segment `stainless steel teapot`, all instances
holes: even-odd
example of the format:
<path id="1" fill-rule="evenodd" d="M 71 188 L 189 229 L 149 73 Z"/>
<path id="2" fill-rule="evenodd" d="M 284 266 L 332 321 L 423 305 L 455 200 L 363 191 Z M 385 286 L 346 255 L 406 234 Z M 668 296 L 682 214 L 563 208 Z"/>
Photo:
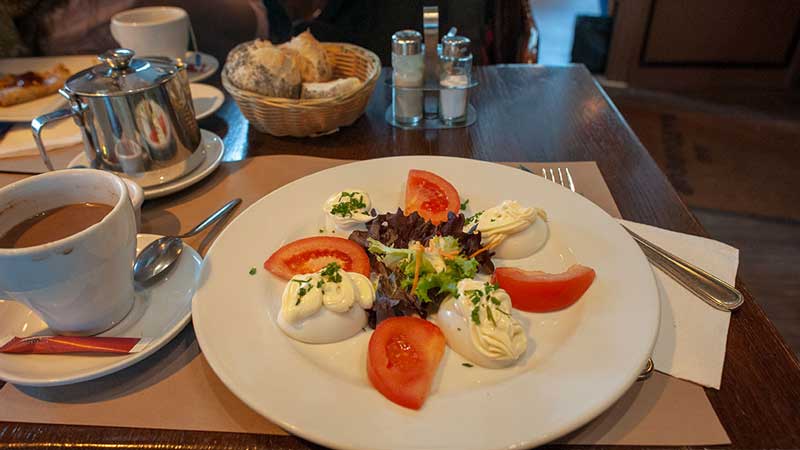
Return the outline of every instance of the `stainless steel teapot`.
<path id="1" fill-rule="evenodd" d="M 97 57 L 103 63 L 72 75 L 58 92 L 69 100 L 69 107 L 36 118 L 31 123 L 34 139 L 47 169 L 54 170 L 41 139 L 42 128 L 49 122 L 72 117 L 81 131 L 86 155 L 93 168 L 113 171 L 136 181 L 143 187 L 155 186 L 181 177 L 197 167 L 205 156 L 198 148 L 201 140 L 200 131 L 196 120 L 185 65 L 167 58 L 151 58 L 133 59 L 134 51 L 127 49 L 114 49 Z"/>

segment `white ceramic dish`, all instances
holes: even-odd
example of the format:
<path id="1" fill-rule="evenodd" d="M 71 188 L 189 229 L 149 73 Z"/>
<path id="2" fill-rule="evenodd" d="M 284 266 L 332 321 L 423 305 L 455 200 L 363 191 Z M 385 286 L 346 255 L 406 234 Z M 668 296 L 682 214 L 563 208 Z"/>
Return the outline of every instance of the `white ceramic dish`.
<path id="1" fill-rule="evenodd" d="M 185 176 L 161 185 L 144 188 L 144 196 L 145 200 L 166 196 L 184 189 L 200 181 L 210 175 L 221 163 L 224 151 L 224 144 L 221 138 L 215 134 L 207 130 L 201 129 L 201 150 L 205 155 L 203 160 L 199 166 Z M 80 153 L 69 163 L 68 168 L 73 168 L 77 166 L 88 166 L 89 163 L 84 153 Z"/>
<path id="2" fill-rule="evenodd" d="M 198 120 L 208 117 L 219 109 L 224 102 L 225 98 L 223 93 L 218 89 L 210 85 L 198 83 L 191 83 L 190 86 L 195 113 Z"/>
<path id="3" fill-rule="evenodd" d="M 122 322 L 100 336 L 149 337 L 153 341 L 143 352 L 120 356 L 46 355 L 30 355 L 0 354 L 0 379 L 17 385 L 40 386 L 54 386 L 76 383 L 104 376 L 130 366 L 154 353 L 180 332 L 191 319 L 191 301 L 199 275 L 202 259 L 192 247 L 184 245 L 183 253 L 177 264 L 164 279 L 148 289 L 138 292 L 133 309 Z M 19 336 L 44 335 L 48 334 L 46 325 L 31 311 L 20 303 L 0 299 L 0 336 L 14 335 Z M 137 252 L 160 236 L 140 233 L 137 238 Z"/>
<path id="4" fill-rule="evenodd" d="M 39 57 L 25 58 L 6 58 L 0 59 L 0 73 L 23 73 L 29 71 L 40 71 L 49 69 L 59 63 L 63 64 L 74 74 L 99 63 L 95 55 L 77 55 L 75 56 Z M 65 107 L 67 103 L 66 99 L 59 94 L 55 93 L 42 98 L 8 107 L 0 107 L 0 121 L 17 122 L 29 122 L 39 116 L 53 111 L 61 107 Z"/>
<path id="5" fill-rule="evenodd" d="M 652 272 L 642 252 L 616 221 L 588 200 L 548 181 L 516 169 L 476 160 L 421 156 L 368 160 L 325 170 L 281 187 L 250 207 L 225 229 L 206 255 L 199 286 L 193 301 L 193 319 L 198 341 L 210 365 L 227 387 L 249 406 L 293 434 L 330 447 L 346 449 L 502 449 L 525 448 L 549 442 L 585 424 L 615 402 L 636 380 L 655 343 L 659 320 L 659 298 Z M 249 267 L 258 267 L 278 247 L 297 238 L 316 234 L 323 223 L 321 205 L 332 192 L 348 188 L 366 189 L 378 211 L 393 210 L 402 203 L 402 190 L 409 168 L 429 169 L 449 180 L 476 211 L 510 198 L 547 210 L 552 235 L 542 251 L 527 259 L 515 261 L 513 266 L 559 272 L 576 262 L 595 268 L 597 280 L 578 303 L 560 312 L 545 314 L 518 313 L 529 336 L 529 352 L 512 368 L 497 370 L 461 366 L 465 360 L 448 348 L 428 401 L 418 412 L 405 409 L 390 402 L 369 385 L 366 375 L 366 356 L 369 331 L 343 342 L 324 345 L 301 344 L 286 337 L 275 324 L 284 282 L 260 269 L 255 277 L 248 274 Z M 495 259 L 497 266 L 512 265 Z"/>
<path id="6" fill-rule="evenodd" d="M 219 62 L 215 57 L 209 54 L 201 52 L 188 51 L 185 56 L 184 61 L 190 66 L 187 68 L 188 72 L 189 81 L 193 83 L 201 81 L 209 77 L 215 73 L 219 67 Z M 199 54 L 199 62 L 197 57 Z"/>

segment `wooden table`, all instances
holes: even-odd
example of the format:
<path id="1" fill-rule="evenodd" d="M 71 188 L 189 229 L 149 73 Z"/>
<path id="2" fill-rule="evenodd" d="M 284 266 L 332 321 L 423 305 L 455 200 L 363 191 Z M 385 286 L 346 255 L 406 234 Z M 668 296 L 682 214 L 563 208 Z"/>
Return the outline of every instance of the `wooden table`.
<path id="1" fill-rule="evenodd" d="M 216 115 L 200 124 L 225 137 L 225 161 L 241 160 L 250 156 L 272 154 L 303 154 L 336 158 L 361 159 L 397 155 L 427 154 L 457 156 L 496 161 L 597 161 L 624 218 L 673 230 L 700 235 L 706 235 L 614 106 L 582 66 L 552 68 L 521 66 L 482 67 L 478 71 L 480 86 L 472 101 L 479 109 L 478 122 L 470 128 L 436 131 L 403 131 L 387 125 L 383 118 L 390 94 L 381 80 L 364 117 L 336 134 L 312 139 L 278 138 L 261 134 L 249 127 L 230 98 Z M 800 365 L 739 279 L 737 285 L 746 295 L 745 305 L 732 316 L 722 388 L 718 391 L 707 389 L 707 395 L 733 442 L 732 449 L 781 449 L 800 448 Z M 0 423 L 0 448 L 24 448 L 27 442 L 50 446 L 196 448 L 317 448 L 313 445 L 292 437 L 174 431 Z M 157 209 L 158 200 L 148 206 Z"/>

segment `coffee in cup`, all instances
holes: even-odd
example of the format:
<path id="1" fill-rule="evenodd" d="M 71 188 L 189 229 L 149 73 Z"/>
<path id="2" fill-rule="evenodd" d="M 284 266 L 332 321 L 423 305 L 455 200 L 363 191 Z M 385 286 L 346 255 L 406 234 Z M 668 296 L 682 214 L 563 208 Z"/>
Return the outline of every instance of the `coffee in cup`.
<path id="1" fill-rule="evenodd" d="M 114 208 L 109 205 L 98 203 L 85 202 L 60 206 L 38 213 L 14 226 L 4 234 L 0 236 L 0 248 L 25 248 L 32 247 L 63 239 L 73 235 L 101 221 Z"/>
<path id="2" fill-rule="evenodd" d="M 173 58 L 183 58 L 187 50 L 189 39 L 190 24 L 187 12 L 181 8 L 160 6 L 158 7 L 144 7 L 123 11 L 114 15 L 111 20 L 110 29 L 112 35 L 122 47 L 133 50 L 138 57 L 163 56 Z"/>
<path id="3" fill-rule="evenodd" d="M 132 266 L 136 250 L 136 216 L 126 181 L 109 172 L 87 169 L 75 169 L 50 172 L 25 179 L 0 189 L 0 297 L 22 302 L 41 317 L 55 334 L 93 335 L 113 327 L 127 315 L 134 303 L 134 292 Z"/>

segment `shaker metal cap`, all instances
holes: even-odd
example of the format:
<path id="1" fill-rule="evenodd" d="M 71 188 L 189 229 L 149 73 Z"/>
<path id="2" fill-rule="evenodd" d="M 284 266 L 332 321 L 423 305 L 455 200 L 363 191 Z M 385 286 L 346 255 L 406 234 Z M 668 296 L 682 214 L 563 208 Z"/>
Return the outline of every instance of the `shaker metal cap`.
<path id="1" fill-rule="evenodd" d="M 458 58 L 466 56 L 470 53 L 469 47 L 471 42 L 469 38 L 462 36 L 457 36 L 445 35 L 442 39 L 442 55 L 449 57 L 458 57 Z"/>
<path id="2" fill-rule="evenodd" d="M 397 32 L 392 35 L 392 53 L 400 55 L 413 55 L 421 53 L 422 41 L 422 35 L 420 32 L 413 30 L 403 30 Z"/>
<path id="3" fill-rule="evenodd" d="M 65 87 L 68 92 L 84 96 L 108 96 L 123 95 L 146 90 L 172 79 L 178 72 L 179 66 L 169 58 L 156 58 L 134 59 L 134 51 L 127 49 L 114 49 L 97 56 L 103 63 L 77 73 L 67 80 Z"/>

